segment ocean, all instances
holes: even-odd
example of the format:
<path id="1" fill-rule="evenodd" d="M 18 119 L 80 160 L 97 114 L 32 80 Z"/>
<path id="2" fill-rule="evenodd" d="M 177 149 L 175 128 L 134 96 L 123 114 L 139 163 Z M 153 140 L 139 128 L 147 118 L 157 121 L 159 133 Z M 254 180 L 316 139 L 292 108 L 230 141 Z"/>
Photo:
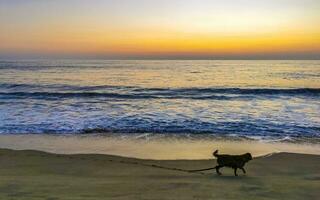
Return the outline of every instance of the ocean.
<path id="1" fill-rule="evenodd" d="M 310 142 L 320 144 L 320 61 L 305 60 L 293 61 L 282 60 L 270 61 L 257 61 L 235 60 L 231 61 L 213 60 L 17 60 L 0 60 L 0 135 L 38 134 L 61 135 L 88 135 L 92 134 L 125 136 L 130 135 L 140 135 L 151 137 L 159 135 L 167 136 L 205 137 L 233 139 L 246 139 L 268 141 Z"/>

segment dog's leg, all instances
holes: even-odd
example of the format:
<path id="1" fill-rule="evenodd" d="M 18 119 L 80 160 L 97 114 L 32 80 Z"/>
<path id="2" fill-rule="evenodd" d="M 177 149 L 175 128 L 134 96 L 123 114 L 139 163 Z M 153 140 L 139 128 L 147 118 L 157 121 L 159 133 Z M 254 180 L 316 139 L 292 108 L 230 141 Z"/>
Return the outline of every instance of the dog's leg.
<path id="1" fill-rule="evenodd" d="M 221 167 L 222 169 L 222 166 L 218 166 L 220 165 L 216 166 L 215 170 L 216 168 L 216 172 L 218 175 L 222 175 L 220 171 L 219 170 Z"/>
<path id="2" fill-rule="evenodd" d="M 238 176 L 237 173 L 237 168 L 234 168 L 234 175 L 237 176 Z"/>
<path id="3" fill-rule="evenodd" d="M 243 167 L 241 168 L 244 174 L 246 174 L 246 171 Z"/>

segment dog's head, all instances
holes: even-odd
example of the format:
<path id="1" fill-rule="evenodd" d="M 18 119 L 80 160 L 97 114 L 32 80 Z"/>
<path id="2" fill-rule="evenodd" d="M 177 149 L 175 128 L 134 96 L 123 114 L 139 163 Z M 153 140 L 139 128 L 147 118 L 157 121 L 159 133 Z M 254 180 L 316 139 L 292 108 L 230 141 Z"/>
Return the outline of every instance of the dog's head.
<path id="1" fill-rule="evenodd" d="M 252 155 L 250 153 L 246 153 L 245 155 L 244 153 L 244 156 L 247 162 L 251 160 L 252 160 Z"/>

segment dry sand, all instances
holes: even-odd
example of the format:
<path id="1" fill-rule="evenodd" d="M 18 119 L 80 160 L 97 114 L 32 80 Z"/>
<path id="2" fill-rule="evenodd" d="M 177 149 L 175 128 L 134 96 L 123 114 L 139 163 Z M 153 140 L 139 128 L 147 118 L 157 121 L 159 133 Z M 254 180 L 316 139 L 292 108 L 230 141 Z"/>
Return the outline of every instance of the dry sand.
<path id="1" fill-rule="evenodd" d="M 217 176 L 212 170 L 202 174 L 166 169 L 164 168 L 194 169 L 205 168 L 215 166 L 215 160 L 145 160 L 105 155 L 66 155 L 52 154 L 36 151 L 19 151 L 0 149 L 0 199 L 45 199 L 49 200 L 62 199 L 83 199 L 87 200 L 106 199 L 183 199 L 274 199 L 320 199 L 320 156 L 316 155 L 295 154 L 289 153 L 279 153 L 268 157 L 253 159 L 246 167 L 248 175 L 243 175 L 239 171 L 240 177 L 234 177 L 231 169 L 222 169 L 223 176 Z"/>

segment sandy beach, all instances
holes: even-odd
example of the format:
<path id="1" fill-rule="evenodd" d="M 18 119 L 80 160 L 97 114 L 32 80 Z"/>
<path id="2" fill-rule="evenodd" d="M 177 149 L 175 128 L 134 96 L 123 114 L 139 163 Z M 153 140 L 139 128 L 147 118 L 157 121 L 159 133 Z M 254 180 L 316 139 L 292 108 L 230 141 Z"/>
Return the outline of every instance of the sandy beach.
<path id="1" fill-rule="evenodd" d="M 115 155 L 125 157 L 145 159 L 164 160 L 192 160 L 211 159 L 213 150 L 219 149 L 221 153 L 234 154 L 240 154 L 249 152 L 255 157 L 257 157 L 273 153 L 288 152 L 302 154 L 311 154 L 320 155 L 320 147 L 318 139 L 314 139 L 314 144 L 311 140 L 307 143 L 300 142 L 280 141 L 276 142 L 270 141 L 264 141 L 244 139 L 220 138 L 200 135 L 191 137 L 179 136 L 173 136 L 172 134 L 168 136 L 158 134 L 154 135 L 142 134 L 122 134 L 118 135 L 106 134 L 82 134 L 78 135 L 70 134 L 53 135 L 47 134 L 21 134 L 17 135 L 9 134 L 2 134 L 0 137 L 0 149 L 27 150 L 34 150 L 58 154 L 100 154 Z"/>
<path id="2" fill-rule="evenodd" d="M 247 174 L 234 177 L 231 169 L 222 169 L 223 176 L 218 176 L 212 171 L 201 173 L 189 173 L 185 171 L 174 170 L 175 168 L 185 170 L 207 168 L 215 165 L 215 160 L 148 160 L 128 158 L 108 155 L 88 154 L 67 155 L 46 153 L 38 151 L 25 150 L 21 151 L 0 149 L 0 199 L 45 199 L 49 200 L 68 199 L 318 199 L 320 194 L 320 175 L 319 171 L 320 161 L 320 156 L 313 155 L 286 153 L 279 153 L 266 157 L 255 158 L 246 166 Z"/>

